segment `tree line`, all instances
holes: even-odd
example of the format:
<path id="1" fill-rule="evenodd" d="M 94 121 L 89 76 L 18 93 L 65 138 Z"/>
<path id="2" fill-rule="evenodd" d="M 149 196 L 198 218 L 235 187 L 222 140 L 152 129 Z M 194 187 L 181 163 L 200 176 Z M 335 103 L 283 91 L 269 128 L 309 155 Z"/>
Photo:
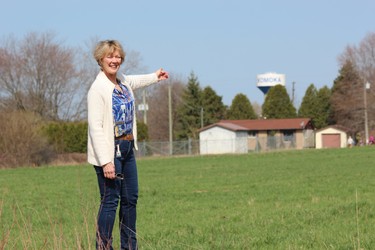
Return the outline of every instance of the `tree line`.
<path id="1" fill-rule="evenodd" d="M 375 33 L 370 33 L 357 45 L 347 46 L 338 58 L 339 70 L 331 88 L 327 86 L 317 89 L 313 83 L 308 87 L 298 109 L 294 106 L 284 86 L 279 85 L 271 87 L 262 105 L 252 103 L 244 93 L 237 93 L 229 106 L 224 105 L 222 99 L 211 86 L 201 87 L 197 76 L 192 71 L 187 80 L 170 71 L 171 78 L 164 83 L 153 85 L 145 89 L 136 91 L 137 104 L 143 104 L 143 109 L 138 111 L 138 117 L 140 124 L 140 138 L 144 140 L 159 141 L 166 141 L 170 139 L 170 127 L 172 127 L 172 140 L 198 139 L 199 129 L 224 119 L 260 119 L 306 117 L 311 118 L 315 127 L 319 129 L 329 125 L 338 124 L 348 128 L 353 135 L 363 135 L 364 125 L 364 112 L 368 113 L 368 124 L 370 132 L 374 127 L 374 86 L 367 89 L 365 82 L 375 84 Z M 92 49 L 98 39 L 93 39 L 87 43 L 85 48 L 69 47 L 58 41 L 53 33 L 38 33 L 32 32 L 19 39 L 9 36 L 0 45 L 0 110 L 2 121 L 8 117 L 18 117 L 7 120 L 6 126 L 16 128 L 19 121 L 27 121 L 27 127 L 20 131 L 1 130 L 0 149 L 0 158 L 4 159 L 9 154 L 9 143 L 22 134 L 26 135 L 30 131 L 39 131 L 35 126 L 60 123 L 81 123 L 86 121 L 86 94 L 99 69 L 92 57 Z M 128 49 L 126 60 L 121 73 L 130 74 L 145 72 L 139 53 Z M 50 129 L 46 141 L 50 143 L 53 134 Z M 367 102 L 363 102 L 366 96 Z M 35 143 L 41 143 L 39 139 Z"/>

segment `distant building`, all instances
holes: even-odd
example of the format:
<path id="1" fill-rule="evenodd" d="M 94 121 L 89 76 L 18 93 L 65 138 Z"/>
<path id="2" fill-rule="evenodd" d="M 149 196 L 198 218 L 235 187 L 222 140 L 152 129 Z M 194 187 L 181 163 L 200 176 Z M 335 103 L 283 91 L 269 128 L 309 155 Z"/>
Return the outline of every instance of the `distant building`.
<path id="1" fill-rule="evenodd" d="M 265 151 L 279 149 L 286 149 L 291 148 L 298 149 L 314 147 L 314 130 L 310 118 L 293 118 L 289 119 L 270 119 L 248 120 L 223 120 L 217 123 L 205 127 L 199 130 L 200 154 L 214 154 L 237 153 L 247 153 L 253 151 Z"/>
<path id="2" fill-rule="evenodd" d="M 343 148 L 347 147 L 347 142 L 349 129 L 345 127 L 338 125 L 333 125 L 321 129 L 316 131 L 315 135 L 316 147 L 316 148 L 320 149 L 321 148 Z"/>

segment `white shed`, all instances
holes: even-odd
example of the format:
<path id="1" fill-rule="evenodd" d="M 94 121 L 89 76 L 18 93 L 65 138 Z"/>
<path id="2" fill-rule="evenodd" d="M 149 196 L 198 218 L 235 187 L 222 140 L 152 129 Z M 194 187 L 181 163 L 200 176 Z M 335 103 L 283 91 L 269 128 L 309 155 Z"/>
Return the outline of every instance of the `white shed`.
<path id="1" fill-rule="evenodd" d="M 315 136 L 315 144 L 316 148 L 320 149 L 321 148 L 343 148 L 347 147 L 347 141 L 348 137 L 347 134 L 350 130 L 340 125 L 333 125 L 321 129 L 316 131 Z"/>
<path id="2" fill-rule="evenodd" d="M 200 138 L 200 154 L 214 154 L 237 153 L 248 153 L 248 146 L 247 142 L 248 134 L 246 130 L 240 131 L 242 130 L 232 130 L 224 127 L 218 126 L 214 126 L 209 129 L 201 131 L 199 136 Z"/>

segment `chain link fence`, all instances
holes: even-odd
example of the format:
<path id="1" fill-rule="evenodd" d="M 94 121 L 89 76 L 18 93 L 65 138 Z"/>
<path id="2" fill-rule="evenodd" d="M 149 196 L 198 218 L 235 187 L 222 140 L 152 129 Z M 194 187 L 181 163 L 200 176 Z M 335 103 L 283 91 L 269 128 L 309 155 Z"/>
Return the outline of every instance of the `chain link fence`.
<path id="1" fill-rule="evenodd" d="M 228 154 L 233 153 L 233 154 L 265 152 L 296 149 L 311 148 L 315 146 L 314 133 L 308 132 L 308 131 L 304 133 L 300 143 L 297 144 L 296 137 L 274 136 L 269 136 L 260 138 L 258 137 L 243 137 L 234 139 L 202 140 L 173 141 L 171 144 L 169 141 L 149 142 L 138 142 L 138 146 L 137 157 L 155 156 L 167 156 L 190 155 L 221 154 Z"/>

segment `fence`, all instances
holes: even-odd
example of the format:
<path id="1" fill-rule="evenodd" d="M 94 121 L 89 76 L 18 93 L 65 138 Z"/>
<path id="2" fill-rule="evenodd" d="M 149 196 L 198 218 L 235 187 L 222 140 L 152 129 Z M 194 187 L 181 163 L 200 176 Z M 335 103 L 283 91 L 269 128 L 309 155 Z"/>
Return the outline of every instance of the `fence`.
<path id="1" fill-rule="evenodd" d="M 187 155 L 222 154 L 235 153 L 233 154 L 256 152 L 254 153 L 263 152 L 307 148 L 314 147 L 314 143 L 313 134 L 304 134 L 303 145 L 297 145 L 295 137 L 290 138 L 286 138 L 282 136 L 268 136 L 264 138 L 254 137 L 245 137 L 233 139 L 213 140 L 206 140 L 202 141 L 198 140 L 174 141 L 171 143 L 167 141 L 155 142 L 138 142 L 138 148 L 137 155 L 138 157 L 153 156 L 168 156 Z"/>

